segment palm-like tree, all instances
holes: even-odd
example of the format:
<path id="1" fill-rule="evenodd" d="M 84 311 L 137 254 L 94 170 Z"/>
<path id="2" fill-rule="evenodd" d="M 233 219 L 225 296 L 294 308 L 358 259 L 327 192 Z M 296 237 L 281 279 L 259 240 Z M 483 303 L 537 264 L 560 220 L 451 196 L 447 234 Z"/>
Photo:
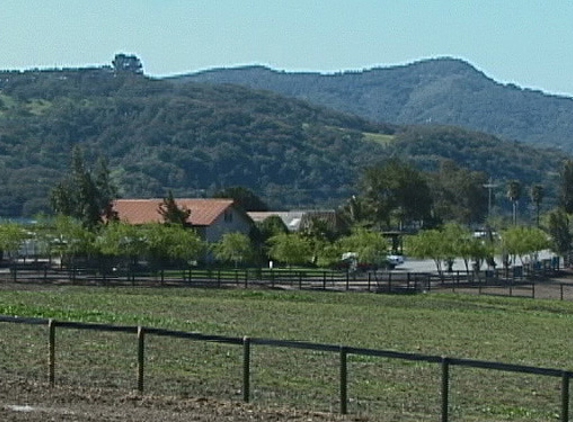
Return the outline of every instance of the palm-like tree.
<path id="1" fill-rule="evenodd" d="M 542 185 L 536 184 L 531 187 L 530 196 L 532 201 L 536 208 L 536 224 L 538 228 L 539 226 L 540 210 L 541 203 L 543 199 L 544 195 L 544 190 Z"/>
<path id="2" fill-rule="evenodd" d="M 516 223 L 516 219 L 517 203 L 521 196 L 521 190 L 522 192 L 521 183 L 517 180 L 510 180 L 507 185 L 507 195 L 508 199 L 512 202 L 513 210 L 513 225 L 517 224 Z"/>

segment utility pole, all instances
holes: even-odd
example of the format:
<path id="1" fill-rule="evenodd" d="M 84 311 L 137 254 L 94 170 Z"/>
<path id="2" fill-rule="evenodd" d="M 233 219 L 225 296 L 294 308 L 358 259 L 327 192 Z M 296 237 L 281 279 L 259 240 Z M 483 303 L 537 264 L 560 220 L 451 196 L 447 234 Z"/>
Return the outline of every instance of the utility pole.
<path id="1" fill-rule="evenodd" d="M 488 218 L 491 217 L 492 201 L 492 190 L 499 185 L 493 183 L 493 180 L 490 176 L 488 183 L 481 185 L 485 188 L 488 189 Z"/>

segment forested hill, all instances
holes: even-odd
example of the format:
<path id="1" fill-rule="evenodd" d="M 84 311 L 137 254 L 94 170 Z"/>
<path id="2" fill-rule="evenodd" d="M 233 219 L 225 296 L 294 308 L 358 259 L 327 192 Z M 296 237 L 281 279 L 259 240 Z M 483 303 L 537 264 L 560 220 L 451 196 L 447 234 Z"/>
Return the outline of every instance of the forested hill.
<path id="1" fill-rule="evenodd" d="M 141 74 L 118 74 L 108 67 L 99 68 L 17 72 L 0 72 L 0 217 L 29 216 L 48 209 L 48 192 L 68 172 L 73 146 L 80 144 L 89 163 L 93 165 L 99 156 L 107 157 L 113 180 L 118 184 L 122 197 L 164 197 L 170 188 L 175 196 L 208 196 L 223 187 L 240 186 L 249 188 L 275 208 L 338 206 L 356 192 L 356 183 L 364 168 L 388 156 L 403 155 L 427 169 L 435 169 L 443 156 L 454 160 L 461 166 L 487 171 L 498 180 L 516 178 L 524 184 L 550 182 L 564 155 L 554 152 L 523 147 L 489 136 L 453 128 L 415 127 L 409 128 L 378 124 L 268 92 L 233 86 L 220 86 L 196 83 L 178 84 L 163 80 L 153 80 Z"/>
<path id="2" fill-rule="evenodd" d="M 443 58 L 422 61 L 407 65 L 333 74 L 305 73 L 290 73 L 257 66 L 211 70 L 173 78 L 180 82 L 190 81 L 216 83 L 231 83 L 269 90 L 357 115 L 372 121 L 402 124 L 441 124 L 459 126 L 496 135 L 509 140 L 515 140 L 543 146 L 557 147 L 573 153 L 573 99 L 545 94 L 541 92 L 498 83 L 465 62 L 457 59 Z"/>
<path id="3" fill-rule="evenodd" d="M 0 73 L 0 216 L 29 215 L 47 208 L 48 192 L 69 168 L 72 147 L 80 143 L 89 161 L 94 163 L 99 155 L 107 157 L 112 174 L 124 197 L 161 197 L 171 188 L 175 196 L 207 196 L 220 188 L 239 185 L 250 188 L 275 207 L 333 204 L 341 198 L 351 195 L 359 168 L 372 163 L 383 155 L 383 148 L 377 142 L 365 142 L 363 133 L 391 134 L 395 128 L 376 124 L 266 92 L 237 87 L 219 87 L 197 84 L 179 85 L 147 78 L 141 75 L 115 75 L 109 68 L 17 73 L 11 72 Z"/>

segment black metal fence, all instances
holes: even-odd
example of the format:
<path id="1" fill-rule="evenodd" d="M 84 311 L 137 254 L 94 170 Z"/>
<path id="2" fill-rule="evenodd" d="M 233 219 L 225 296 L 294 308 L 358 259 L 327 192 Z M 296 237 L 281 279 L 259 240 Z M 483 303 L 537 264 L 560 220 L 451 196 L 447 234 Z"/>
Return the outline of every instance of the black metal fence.
<path id="1" fill-rule="evenodd" d="M 573 284 L 549 282 L 550 277 L 554 277 L 560 273 L 559 260 L 555 258 L 528 265 L 482 271 L 453 271 L 440 274 L 433 272 L 411 272 L 400 270 L 390 271 L 386 270 L 359 272 L 311 269 L 219 269 L 215 268 L 199 269 L 193 268 L 128 271 L 120 269 L 103 273 L 97 269 L 83 268 L 59 268 L 39 262 L 15 266 L 3 273 L 0 277 L 7 281 L 57 284 L 62 283 L 115 286 L 120 285 L 173 285 L 193 287 L 211 287 L 218 288 L 231 287 L 254 288 L 258 287 L 309 290 L 362 291 L 388 293 L 408 293 L 427 292 L 438 289 L 456 292 L 549 298 L 565 300 L 573 298 Z"/>
<path id="2" fill-rule="evenodd" d="M 56 352 L 57 346 L 56 333 L 57 329 L 67 329 L 97 331 L 122 333 L 137 336 L 137 354 L 134 358 L 137 362 L 137 369 L 134 384 L 140 392 L 144 392 L 145 380 L 145 346 L 146 336 L 155 336 L 176 338 L 202 342 L 222 343 L 242 347 L 242 399 L 248 403 L 251 398 L 251 351 L 254 346 L 266 346 L 290 349 L 300 349 L 331 353 L 338 356 L 339 372 L 339 409 L 342 414 L 348 414 L 348 356 L 353 355 L 375 357 L 436 364 L 441 368 L 441 381 L 435 390 L 441 401 L 441 422 L 447 422 L 450 414 L 450 368 L 456 366 L 517 373 L 556 378 L 561 379 L 559 421 L 569 421 L 570 393 L 570 379 L 573 373 L 566 370 L 528 366 L 486 361 L 382 350 L 336 345 L 257 338 L 210 335 L 138 326 L 120 326 L 105 324 L 84 323 L 37 318 L 24 318 L 12 316 L 0 316 L 0 322 L 46 326 L 48 333 L 48 377 L 51 387 L 55 384 L 57 367 Z"/>

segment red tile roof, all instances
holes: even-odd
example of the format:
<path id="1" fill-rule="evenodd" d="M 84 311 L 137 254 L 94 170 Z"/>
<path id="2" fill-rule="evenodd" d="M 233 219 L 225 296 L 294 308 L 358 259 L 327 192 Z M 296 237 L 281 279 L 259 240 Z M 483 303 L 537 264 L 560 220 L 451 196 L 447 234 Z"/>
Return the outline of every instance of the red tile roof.
<path id="1" fill-rule="evenodd" d="M 151 199 L 119 199 L 114 202 L 113 208 L 118 214 L 119 220 L 134 224 L 142 224 L 154 222 L 163 222 L 163 218 L 159 212 L 159 206 L 163 203 L 163 199 L 159 198 Z M 226 210 L 233 205 L 234 201 L 230 199 L 195 199 L 183 198 L 174 200 L 179 207 L 187 208 L 191 211 L 189 223 L 196 226 L 209 226 Z"/>

